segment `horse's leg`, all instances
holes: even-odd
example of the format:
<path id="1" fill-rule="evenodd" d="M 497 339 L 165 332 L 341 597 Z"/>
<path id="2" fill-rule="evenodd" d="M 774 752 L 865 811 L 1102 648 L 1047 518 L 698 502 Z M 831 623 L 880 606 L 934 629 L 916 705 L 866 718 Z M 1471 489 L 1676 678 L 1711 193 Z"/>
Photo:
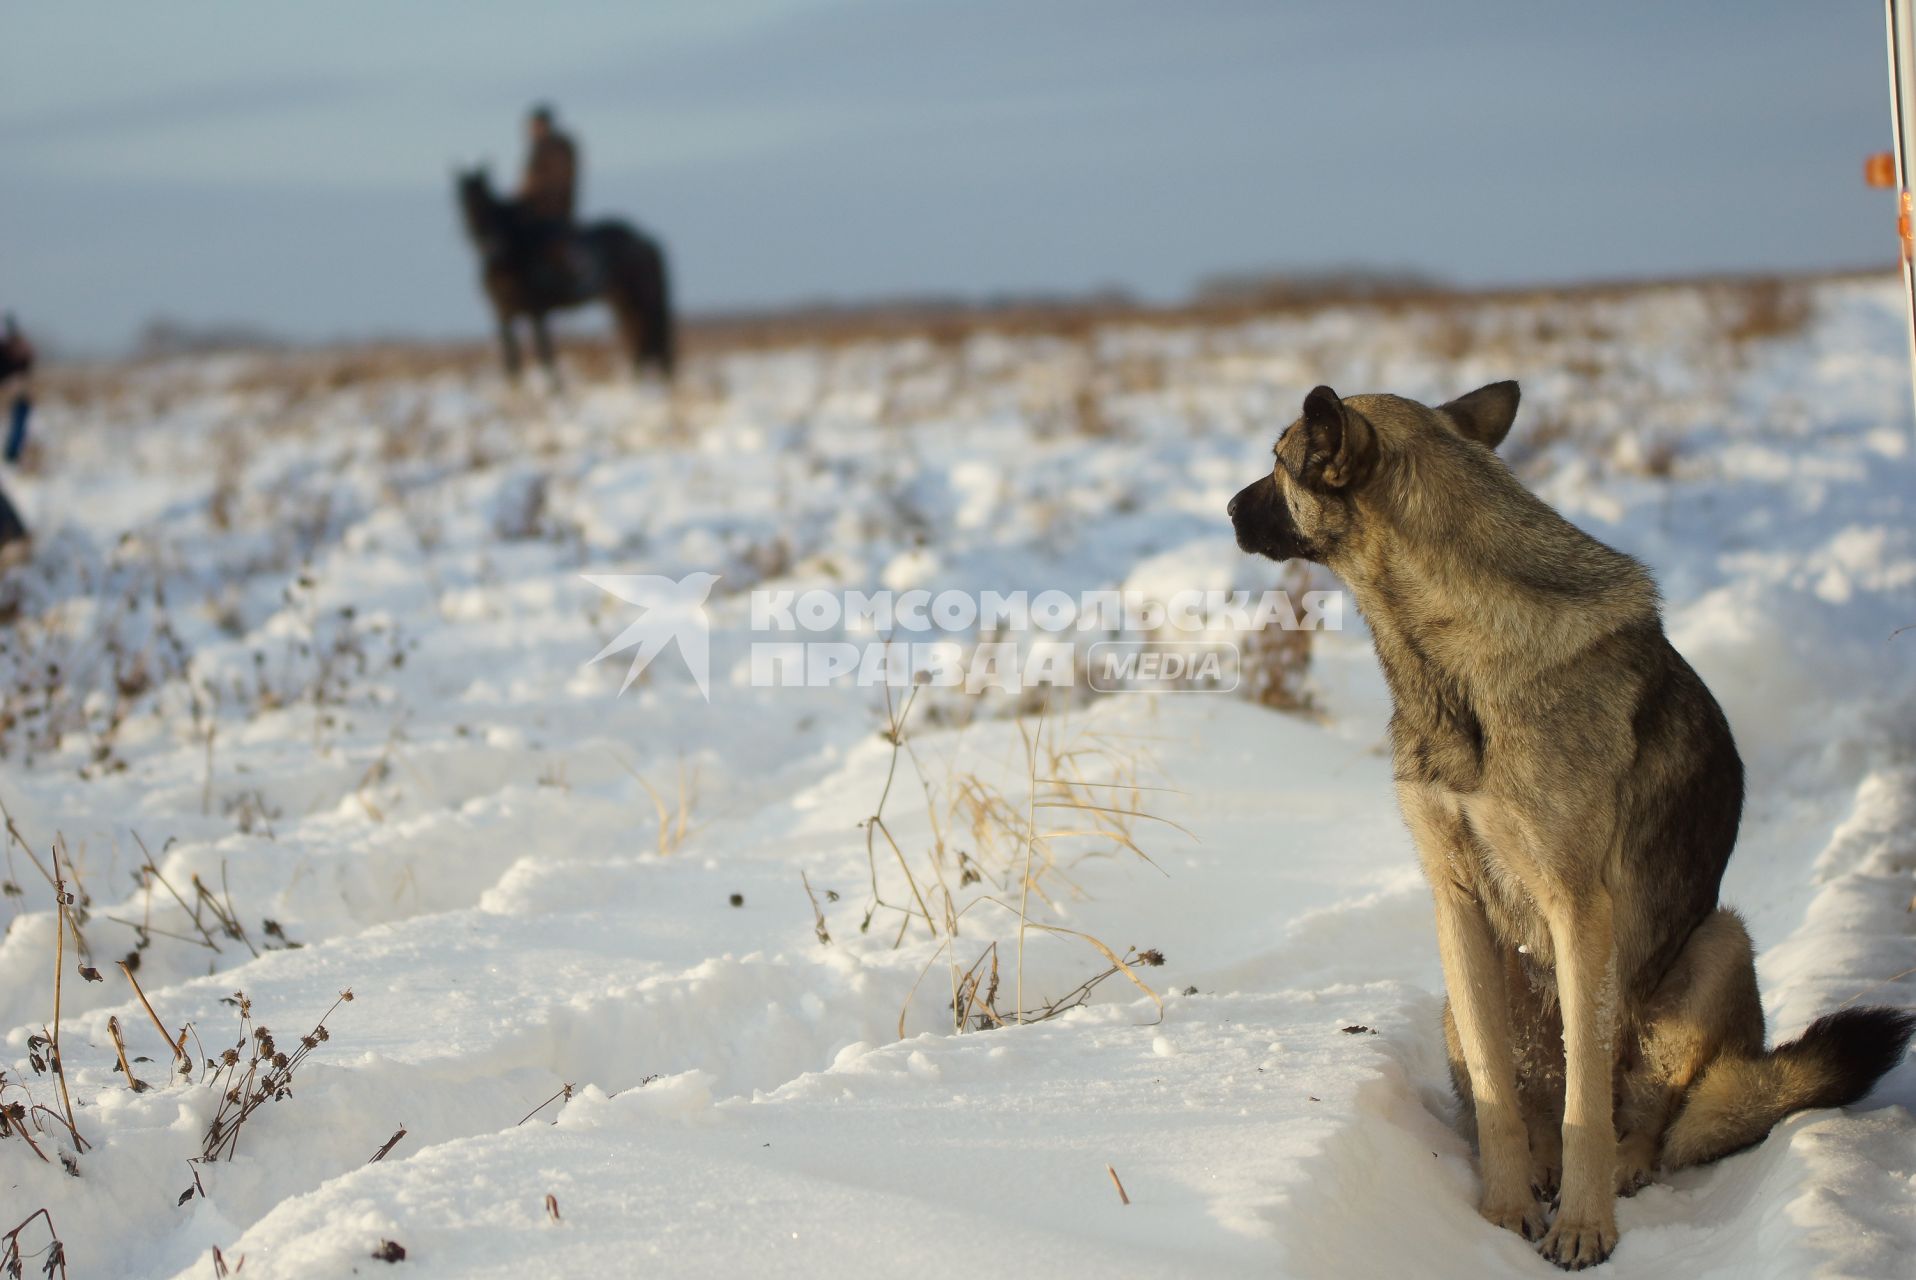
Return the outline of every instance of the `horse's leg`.
<path id="1" fill-rule="evenodd" d="M 647 354 L 656 364 L 661 374 L 669 382 L 674 375 L 676 338 L 670 300 L 669 277 L 663 255 L 654 253 L 643 294 L 646 314 L 645 323 Z"/>
<path id="2" fill-rule="evenodd" d="M 669 381 L 672 373 L 670 319 L 661 306 L 654 280 L 636 279 L 627 282 L 627 287 L 619 302 L 621 328 L 628 354 L 637 373 L 644 375 L 650 368 Z"/>
<path id="3" fill-rule="evenodd" d="M 661 287 L 655 311 L 654 330 L 657 336 L 654 343 L 655 356 L 662 374 L 669 381 L 674 377 L 676 362 L 676 337 L 675 322 L 670 309 L 669 300 Z"/>
<path id="4" fill-rule="evenodd" d="M 521 355 L 511 315 L 503 310 L 498 311 L 497 326 L 505 372 L 509 380 L 517 381 L 521 367 Z"/>
<path id="5" fill-rule="evenodd" d="M 643 333 L 639 310 L 625 289 L 616 289 L 607 298 L 614 317 L 620 345 L 635 372 L 642 374 L 644 370 Z"/>
<path id="6" fill-rule="evenodd" d="M 547 374 L 551 389 L 555 393 L 561 390 L 560 378 L 545 312 L 534 312 L 531 317 L 531 324 L 536 353 Z"/>

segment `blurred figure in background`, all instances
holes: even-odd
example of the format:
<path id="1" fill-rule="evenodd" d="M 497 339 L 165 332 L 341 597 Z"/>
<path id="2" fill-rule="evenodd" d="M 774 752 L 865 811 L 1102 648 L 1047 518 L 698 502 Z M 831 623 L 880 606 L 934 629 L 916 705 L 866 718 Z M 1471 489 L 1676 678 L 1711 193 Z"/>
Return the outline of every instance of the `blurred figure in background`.
<path id="1" fill-rule="evenodd" d="M 27 425 L 32 405 L 28 376 L 33 366 L 35 355 L 32 346 L 20 329 L 14 317 L 9 312 L 0 323 L 0 392 L 10 384 L 16 384 L 8 409 L 4 454 L 5 462 L 17 462 L 25 445 Z"/>
<path id="2" fill-rule="evenodd" d="M 577 187 L 578 165 L 577 147 L 571 138 L 556 127 L 553 110 L 548 104 L 534 106 L 528 118 L 529 151 L 518 195 L 522 209 L 531 217 L 567 226 L 573 221 Z"/>
<path id="3" fill-rule="evenodd" d="M 454 187 L 466 231 L 481 259 L 481 282 L 494 311 L 506 372 L 516 378 L 521 364 L 514 325 L 522 318 L 529 321 L 541 365 L 556 388 L 558 371 L 547 322 L 551 314 L 601 299 L 612 308 L 622 344 L 635 365 L 670 378 L 675 351 L 666 257 L 657 241 L 625 222 L 607 218 L 583 225 L 574 222 L 579 171 L 577 146 L 555 126 L 552 108 L 541 105 L 531 110 L 527 123 L 530 147 L 522 179 L 512 197 L 503 199 L 494 193 L 484 166 L 456 172 Z"/>
<path id="4" fill-rule="evenodd" d="M 578 149 L 572 139 L 557 128 L 552 107 L 541 103 L 532 109 L 527 120 L 529 148 L 516 202 L 523 219 L 526 246 L 548 288 L 562 293 L 569 282 L 584 281 L 592 266 L 582 253 L 574 252 L 573 230 L 578 180 Z"/>
<path id="5" fill-rule="evenodd" d="M 9 463 L 17 462 L 25 446 L 27 426 L 32 404 L 28 380 L 35 358 L 34 349 L 9 313 L 0 324 L 0 393 L 12 384 L 14 391 L 8 408 L 4 458 Z M 10 500 L 0 491 L 0 567 L 10 563 L 22 556 L 29 543 L 29 533 Z"/>

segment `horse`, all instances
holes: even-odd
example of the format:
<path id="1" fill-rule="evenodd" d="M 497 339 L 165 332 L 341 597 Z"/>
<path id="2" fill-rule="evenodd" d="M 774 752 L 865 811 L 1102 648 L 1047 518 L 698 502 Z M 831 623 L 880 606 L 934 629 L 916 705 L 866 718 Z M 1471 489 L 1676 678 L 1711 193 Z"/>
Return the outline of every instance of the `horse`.
<path id="1" fill-rule="evenodd" d="M 662 249 L 653 238 L 619 220 L 604 220 L 572 228 L 559 228 L 531 217 L 515 202 L 496 196 L 484 166 L 456 174 L 456 192 L 465 227 L 481 259 L 481 282 L 495 314 L 506 373 L 516 379 L 522 362 L 513 322 L 522 315 L 529 319 L 537 357 L 555 383 L 558 375 L 546 319 L 549 312 L 581 306 L 603 298 L 614 312 L 622 344 L 639 372 L 651 367 L 670 380 L 676 356 L 666 263 Z"/>

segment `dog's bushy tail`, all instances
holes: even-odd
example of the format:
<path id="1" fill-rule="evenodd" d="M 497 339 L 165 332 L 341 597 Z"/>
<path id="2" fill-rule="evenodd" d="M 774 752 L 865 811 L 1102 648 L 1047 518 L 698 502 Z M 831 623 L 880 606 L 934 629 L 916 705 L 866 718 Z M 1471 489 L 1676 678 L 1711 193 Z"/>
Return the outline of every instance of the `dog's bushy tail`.
<path id="1" fill-rule="evenodd" d="M 1675 1169 L 1711 1161 L 1755 1145 L 1784 1117 L 1801 1109 L 1848 1105 L 1866 1096 L 1878 1079 L 1900 1061 L 1916 1024 L 1916 1015 L 1884 1006 L 1843 1010 L 1816 1020 L 1799 1038 L 1756 1058 L 1719 1056 L 1696 1081 L 1665 1136 L 1662 1157 L 1664 1168 Z"/>

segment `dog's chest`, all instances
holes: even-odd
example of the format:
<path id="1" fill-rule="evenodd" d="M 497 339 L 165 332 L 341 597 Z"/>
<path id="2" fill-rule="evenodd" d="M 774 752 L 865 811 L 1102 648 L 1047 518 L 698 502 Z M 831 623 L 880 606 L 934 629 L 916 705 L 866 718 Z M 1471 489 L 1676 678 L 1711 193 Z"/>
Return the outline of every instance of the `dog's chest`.
<path id="1" fill-rule="evenodd" d="M 1488 742 L 1484 722 L 1464 682 L 1430 651 L 1430 647 L 1392 619 L 1378 619 L 1373 628 L 1376 651 L 1392 697 L 1393 713 L 1390 727 L 1398 780 L 1435 786 L 1459 795 L 1475 793 L 1482 784 Z"/>
<path id="2" fill-rule="evenodd" d="M 1464 796 L 1478 791 L 1483 783 L 1486 740 L 1480 723 L 1465 704 L 1441 701 L 1410 707 L 1400 702 L 1391 722 L 1395 776 L 1400 780 L 1437 786 Z"/>
<path id="3" fill-rule="evenodd" d="M 1465 837 L 1454 855 L 1457 878 L 1473 891 L 1500 942 L 1526 955 L 1535 964 L 1550 968 L 1553 956 L 1548 927 L 1530 886 L 1538 879 L 1537 868 L 1527 864 L 1523 852 L 1510 848 L 1514 837 L 1499 830 L 1498 813 L 1490 802 L 1458 796 Z"/>

